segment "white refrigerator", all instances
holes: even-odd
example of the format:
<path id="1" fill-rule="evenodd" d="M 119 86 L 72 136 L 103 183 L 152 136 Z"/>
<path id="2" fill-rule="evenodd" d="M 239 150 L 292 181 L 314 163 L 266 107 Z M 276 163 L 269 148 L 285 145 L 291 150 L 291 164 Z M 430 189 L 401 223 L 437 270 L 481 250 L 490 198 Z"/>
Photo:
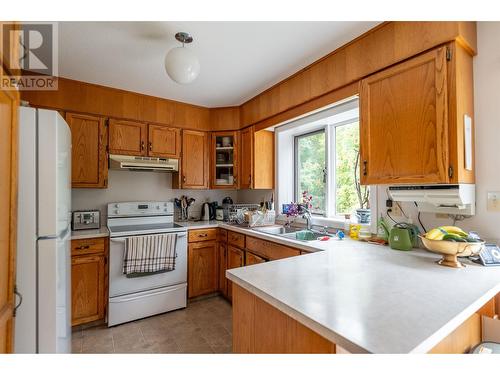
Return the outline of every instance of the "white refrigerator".
<path id="1" fill-rule="evenodd" d="M 71 353 L 71 280 L 70 269 L 71 177 L 71 133 L 67 124 L 57 111 L 19 107 L 19 140 L 18 215 L 16 285 L 19 294 L 15 320 L 15 353 Z"/>

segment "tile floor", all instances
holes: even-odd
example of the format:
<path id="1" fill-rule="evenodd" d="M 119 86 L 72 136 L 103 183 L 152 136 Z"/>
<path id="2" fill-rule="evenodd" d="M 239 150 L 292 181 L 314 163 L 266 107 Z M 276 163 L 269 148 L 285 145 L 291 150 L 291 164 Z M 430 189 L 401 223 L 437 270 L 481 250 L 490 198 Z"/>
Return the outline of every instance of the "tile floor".
<path id="1" fill-rule="evenodd" d="M 72 348 L 72 353 L 230 353 L 232 345 L 232 323 L 231 306 L 223 297 L 217 296 L 189 303 L 187 308 L 155 316 L 109 328 L 105 326 L 93 327 L 85 330 L 77 329 L 73 331 Z"/>

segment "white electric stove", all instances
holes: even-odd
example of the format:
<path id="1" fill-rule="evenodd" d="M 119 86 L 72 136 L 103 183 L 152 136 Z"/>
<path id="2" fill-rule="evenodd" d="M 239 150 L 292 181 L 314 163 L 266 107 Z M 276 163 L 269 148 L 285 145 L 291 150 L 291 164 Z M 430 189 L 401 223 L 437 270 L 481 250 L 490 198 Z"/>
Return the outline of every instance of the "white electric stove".
<path id="1" fill-rule="evenodd" d="M 159 202 L 124 202 L 108 204 L 108 214 L 107 225 L 110 233 L 109 276 L 109 297 L 108 326 L 112 326 L 130 321 L 173 310 L 186 307 L 187 303 L 187 229 L 174 223 L 174 208 L 172 202 Z M 135 236 L 141 236 L 162 233 L 176 233 L 177 237 L 176 246 L 176 263 L 175 270 L 159 274 L 128 278 L 122 273 L 123 260 L 126 239 Z"/>

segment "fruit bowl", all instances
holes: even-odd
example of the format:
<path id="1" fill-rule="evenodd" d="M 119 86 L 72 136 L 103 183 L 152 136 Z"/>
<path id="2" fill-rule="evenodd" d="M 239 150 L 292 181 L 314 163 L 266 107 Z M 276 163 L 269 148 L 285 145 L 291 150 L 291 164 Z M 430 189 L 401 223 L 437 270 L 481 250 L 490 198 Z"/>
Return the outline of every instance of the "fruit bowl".
<path id="1" fill-rule="evenodd" d="M 418 235 L 426 249 L 432 252 L 443 255 L 442 259 L 438 261 L 438 264 L 445 266 L 457 268 L 461 268 L 466 267 L 458 261 L 457 257 L 464 257 L 476 255 L 480 252 L 484 244 L 484 241 L 476 242 L 456 242 L 444 240 L 434 240 L 428 239 L 424 236 Z"/>

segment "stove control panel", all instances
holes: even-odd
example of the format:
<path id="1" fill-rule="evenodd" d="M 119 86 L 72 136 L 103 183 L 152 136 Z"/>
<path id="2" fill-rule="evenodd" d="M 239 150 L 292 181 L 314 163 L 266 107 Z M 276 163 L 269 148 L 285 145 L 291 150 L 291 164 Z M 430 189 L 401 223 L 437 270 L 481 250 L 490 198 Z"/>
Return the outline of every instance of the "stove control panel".
<path id="1" fill-rule="evenodd" d="M 124 202 L 112 203 L 108 204 L 108 217 L 119 217 L 142 216 L 172 215 L 174 214 L 174 209 L 173 202 L 166 202 L 151 201 L 147 202 Z"/>

